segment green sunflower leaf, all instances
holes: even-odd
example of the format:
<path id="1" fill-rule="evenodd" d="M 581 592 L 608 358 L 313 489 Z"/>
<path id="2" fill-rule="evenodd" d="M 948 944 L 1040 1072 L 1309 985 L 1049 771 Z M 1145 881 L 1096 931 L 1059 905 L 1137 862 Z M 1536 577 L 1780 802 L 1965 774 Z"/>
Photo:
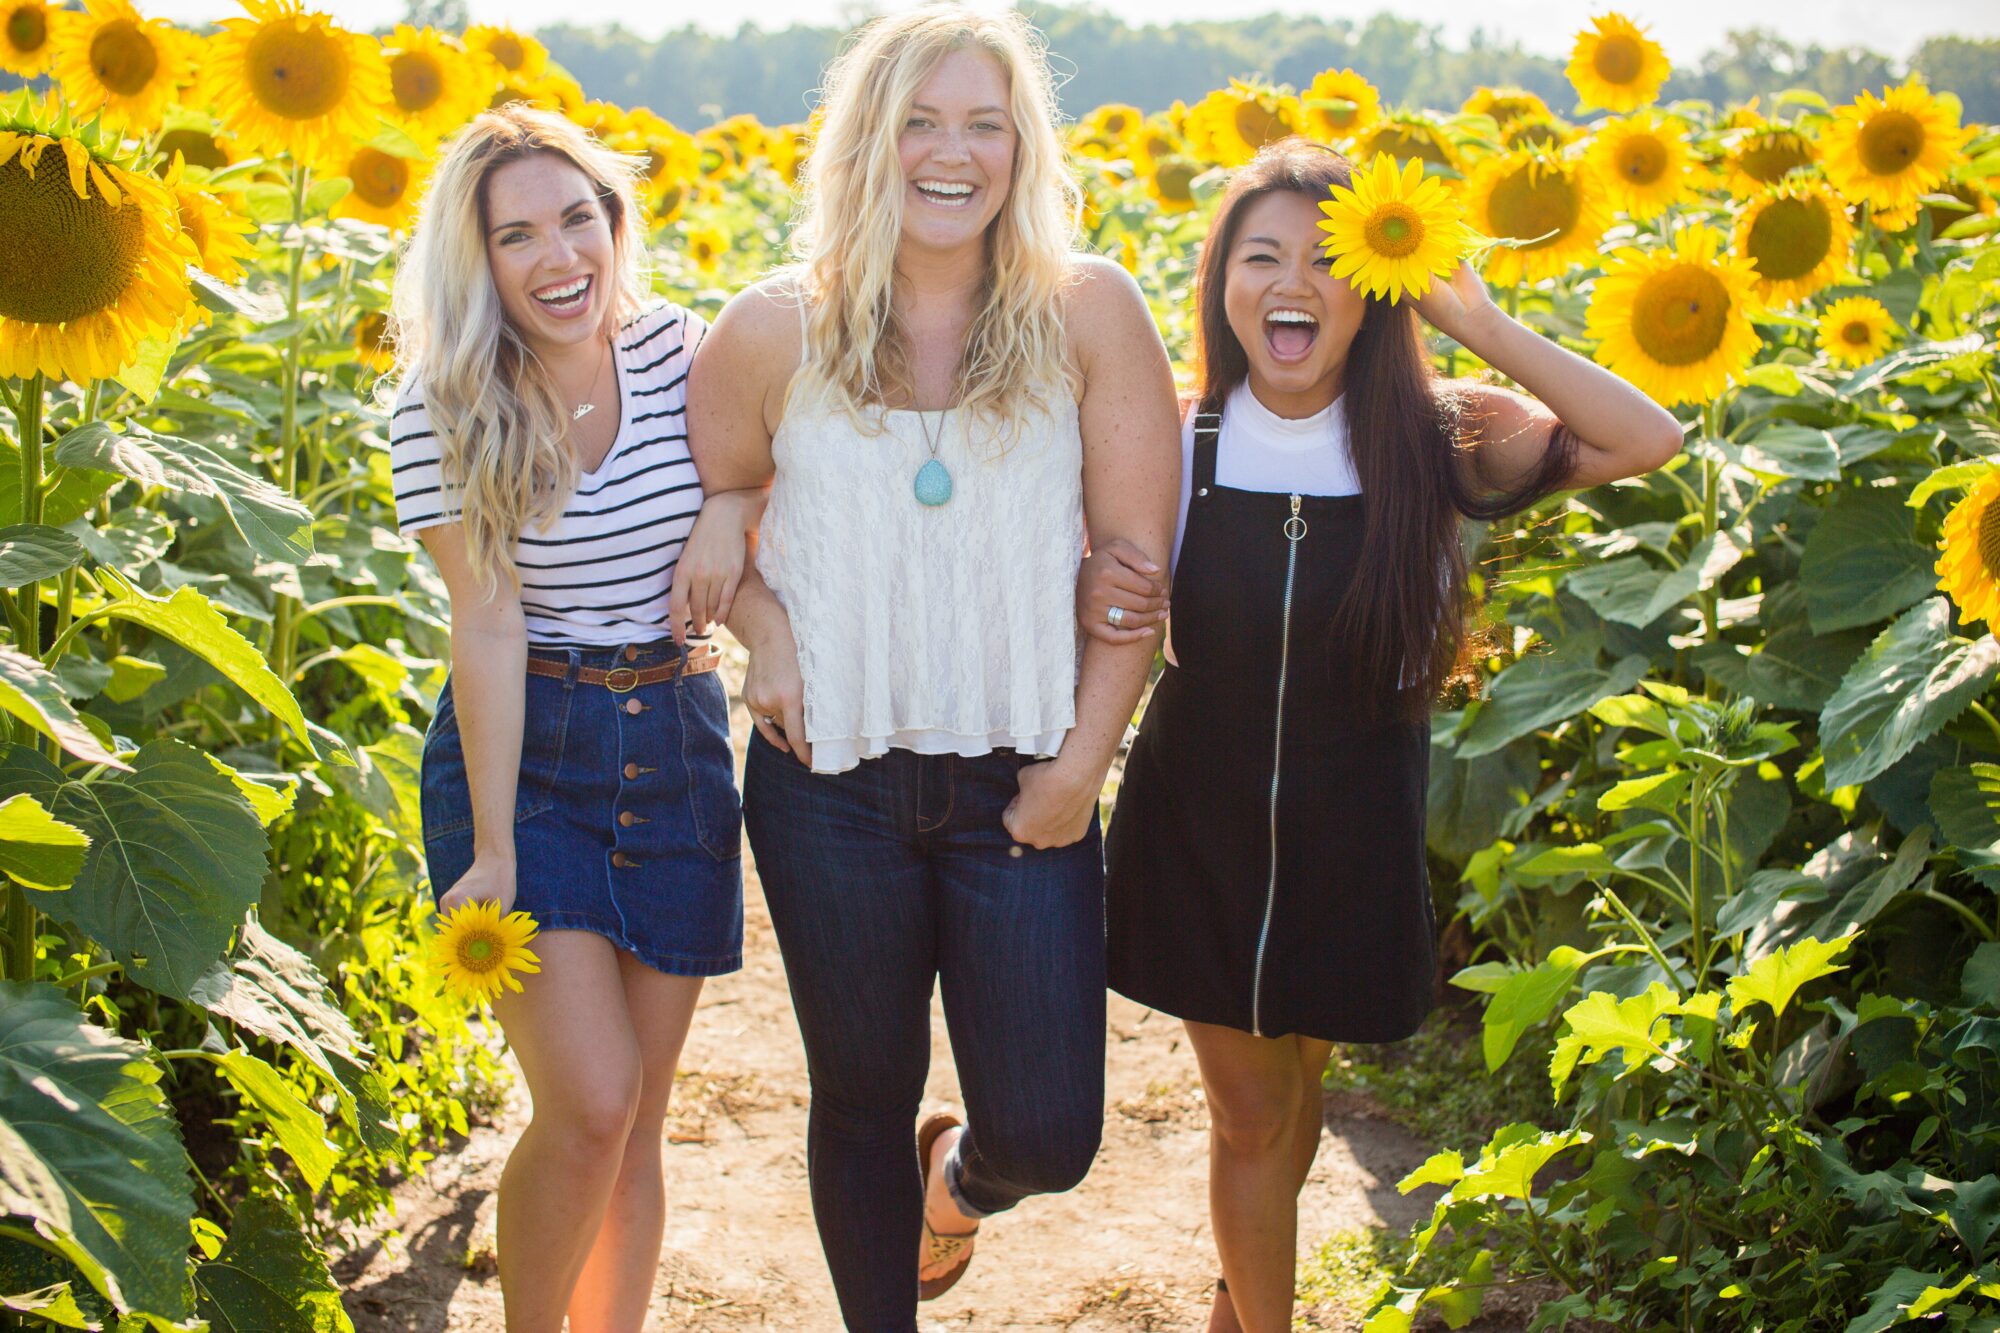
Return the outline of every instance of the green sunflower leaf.
<path id="1" fill-rule="evenodd" d="M 1950 605 L 1944 597 L 1934 597 L 1909 610 L 1879 634 L 1841 682 L 1820 715 L 1821 742 L 1826 759 L 1826 783 L 1831 788 L 1861 783 L 1878 775 L 1964 710 L 1987 686 L 2000 666 L 2000 641 L 1988 634 L 1973 642 L 1950 634 Z"/>
<path id="2" fill-rule="evenodd" d="M 1916 539 L 1914 515 L 1896 492 L 1857 489 L 1843 494 L 1820 518 L 1807 537 L 1799 575 L 1806 594 L 1808 619 L 1815 634 L 1872 624 L 1913 604 L 1936 591 L 1935 551 Z"/>

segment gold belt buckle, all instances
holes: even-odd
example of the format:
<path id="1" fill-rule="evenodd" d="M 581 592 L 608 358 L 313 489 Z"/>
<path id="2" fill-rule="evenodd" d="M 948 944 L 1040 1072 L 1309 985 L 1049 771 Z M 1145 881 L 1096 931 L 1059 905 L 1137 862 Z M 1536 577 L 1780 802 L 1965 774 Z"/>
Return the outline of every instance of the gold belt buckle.
<path id="1" fill-rule="evenodd" d="M 629 667 L 616 667 L 607 672 L 604 684 L 613 693 L 626 693 L 636 688 L 639 683 L 639 674 L 636 669 Z"/>

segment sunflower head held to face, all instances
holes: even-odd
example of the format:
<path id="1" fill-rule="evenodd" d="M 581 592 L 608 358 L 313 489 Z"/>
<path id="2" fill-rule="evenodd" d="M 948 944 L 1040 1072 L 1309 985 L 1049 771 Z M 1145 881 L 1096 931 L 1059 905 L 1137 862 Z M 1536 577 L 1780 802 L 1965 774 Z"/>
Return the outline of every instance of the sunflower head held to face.
<path id="1" fill-rule="evenodd" d="M 62 125 L 40 126 L 20 120 L 0 123 L 0 234 L 25 262 L 0 264 L 0 376 L 24 377 L 38 373 L 80 381 L 113 376 L 132 362 L 145 340 L 172 338 L 194 304 L 185 267 L 200 261 L 193 241 L 183 232 L 174 198 L 158 180 L 120 167 L 95 141 Z"/>

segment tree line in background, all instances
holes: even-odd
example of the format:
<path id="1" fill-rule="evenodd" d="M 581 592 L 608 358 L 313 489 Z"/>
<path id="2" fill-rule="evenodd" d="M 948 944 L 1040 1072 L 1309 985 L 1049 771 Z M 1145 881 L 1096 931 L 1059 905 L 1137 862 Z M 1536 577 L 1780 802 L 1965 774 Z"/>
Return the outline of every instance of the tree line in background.
<path id="1" fill-rule="evenodd" d="M 1301 88 L 1327 68 L 1351 67 L 1366 75 L 1392 104 L 1456 107 L 1480 85 L 1514 85 L 1532 90 L 1560 109 L 1574 100 L 1560 58 L 1540 56 L 1476 33 L 1464 47 L 1451 46 L 1436 25 L 1384 13 L 1363 21 L 1279 15 L 1137 27 L 1092 8 L 1028 4 L 1021 6 L 1048 37 L 1058 68 L 1070 75 L 1061 95 L 1073 114 L 1110 102 L 1158 110 L 1179 99 L 1190 103 L 1234 76 L 1256 73 Z M 686 27 L 649 42 L 621 28 L 549 27 L 537 34 L 591 97 L 651 108 L 678 124 L 695 127 L 723 115 L 748 112 L 771 124 L 804 120 L 821 71 L 851 24 L 763 29 L 747 24 L 728 36 Z M 1937 36 L 1918 47 L 1907 66 L 1877 51 L 1792 43 L 1767 29 L 1733 32 L 1693 68 L 1676 67 L 1661 100 L 1702 99 L 1721 105 L 1745 102 L 1771 88 L 1811 88 L 1837 104 L 1916 72 L 1961 97 L 1966 121 L 2000 121 L 2000 40 Z M 412 0 L 413 20 L 463 25 L 460 0 Z"/>

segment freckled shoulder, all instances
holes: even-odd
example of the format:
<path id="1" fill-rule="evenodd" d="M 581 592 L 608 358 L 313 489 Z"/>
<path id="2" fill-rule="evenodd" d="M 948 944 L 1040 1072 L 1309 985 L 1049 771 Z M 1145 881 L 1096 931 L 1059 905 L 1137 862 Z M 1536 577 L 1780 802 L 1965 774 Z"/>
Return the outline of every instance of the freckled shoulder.
<path id="1" fill-rule="evenodd" d="M 1127 340 L 1153 330 L 1150 310 L 1134 278 L 1120 264 L 1099 255 L 1074 255 L 1062 295 L 1065 330 L 1074 358 L 1086 371 L 1092 357 L 1107 350 L 1122 348 Z"/>

